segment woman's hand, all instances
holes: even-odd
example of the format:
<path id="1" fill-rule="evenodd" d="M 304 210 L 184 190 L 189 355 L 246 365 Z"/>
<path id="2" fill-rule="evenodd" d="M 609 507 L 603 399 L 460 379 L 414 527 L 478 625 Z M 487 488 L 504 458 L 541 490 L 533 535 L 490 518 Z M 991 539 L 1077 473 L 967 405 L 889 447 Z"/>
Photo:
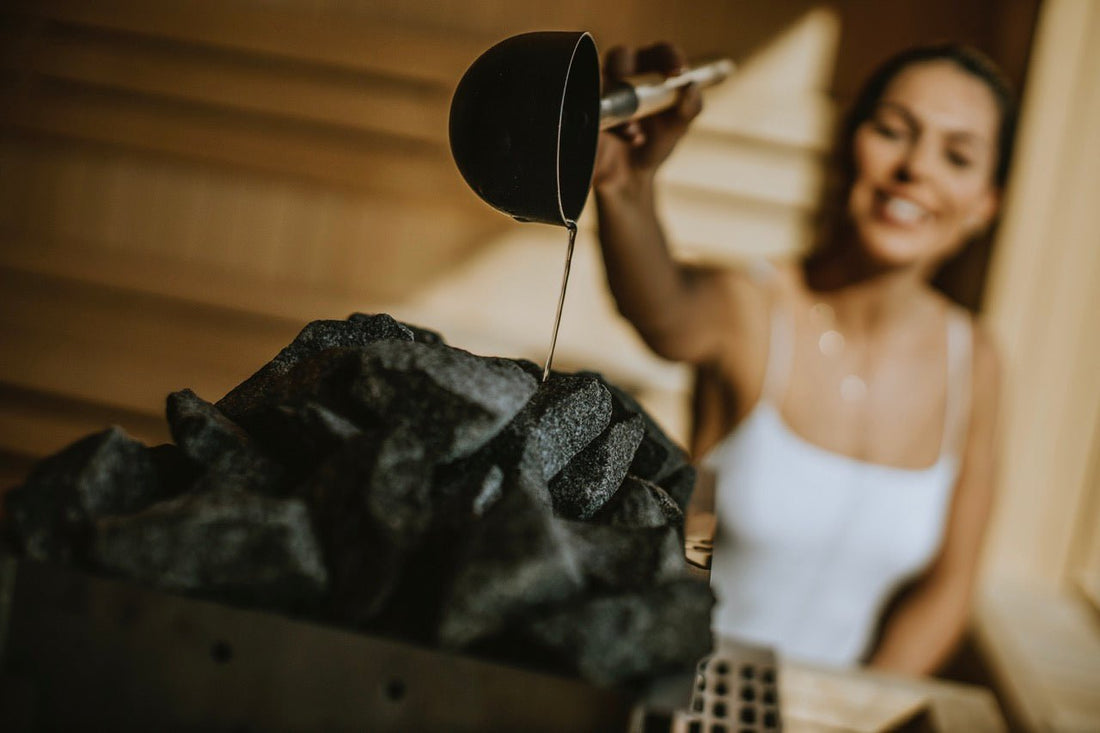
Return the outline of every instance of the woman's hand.
<path id="1" fill-rule="evenodd" d="M 669 155 L 692 121 L 702 109 L 702 98 L 699 90 L 693 83 L 682 90 L 677 104 L 661 113 L 630 122 L 600 134 L 592 186 L 599 192 L 605 193 L 620 190 L 651 177 L 659 166 Z M 686 68 L 686 60 L 680 50 L 666 42 L 635 50 L 624 47 L 613 47 L 604 57 L 604 88 L 632 74 L 657 72 L 667 76 L 676 74 Z"/>

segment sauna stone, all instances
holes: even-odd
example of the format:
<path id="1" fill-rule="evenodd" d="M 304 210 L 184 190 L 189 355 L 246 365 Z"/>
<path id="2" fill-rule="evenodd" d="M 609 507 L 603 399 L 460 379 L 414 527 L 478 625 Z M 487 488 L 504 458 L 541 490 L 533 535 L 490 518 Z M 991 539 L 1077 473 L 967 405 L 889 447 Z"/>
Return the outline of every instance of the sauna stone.
<path id="1" fill-rule="evenodd" d="M 310 356 L 333 349 L 362 346 L 382 340 L 415 341 L 414 332 L 388 315 L 384 314 L 371 315 L 355 314 L 347 320 L 318 320 L 307 324 L 292 342 L 247 380 L 233 389 L 216 404 L 231 419 L 238 419 L 259 405 L 266 404 L 271 395 L 283 392 L 285 378 L 295 366 Z"/>
<path id="2" fill-rule="evenodd" d="M 572 606 L 558 610 L 530 623 L 527 632 L 532 642 L 584 678 L 599 685 L 626 683 L 667 671 L 687 668 L 713 648 L 708 616 L 714 600 L 708 585 L 695 580 L 685 579 L 634 592 L 583 598 Z"/>
<path id="3" fill-rule="evenodd" d="M 293 611 L 318 603 L 327 585 L 327 573 L 305 504 L 298 500 L 284 500 L 244 492 L 187 494 L 131 515 L 98 519 L 89 558 L 98 569 L 173 591 L 200 592 L 203 596 L 231 602 Z"/>
<path id="4" fill-rule="evenodd" d="M 15 546 L 29 557 L 40 561 L 69 562 L 82 557 L 91 538 L 93 520 L 103 516 L 136 512 L 168 494 L 159 478 L 156 465 L 145 446 L 127 435 L 121 428 L 112 427 L 101 432 L 85 437 L 38 464 L 22 485 L 7 492 L 4 497 L 9 535 Z"/>
<path id="5" fill-rule="evenodd" d="M 644 428 L 642 419 L 635 415 L 620 422 L 615 422 L 578 454 L 551 481 L 549 487 L 555 512 L 559 516 L 572 519 L 588 519 L 598 511 L 617 490 L 625 477 L 643 435 Z"/>
<path id="6" fill-rule="evenodd" d="M 651 528 L 671 526 L 678 527 L 683 525 L 684 516 L 677 503 L 664 489 L 653 483 L 629 474 L 608 502 L 592 517 L 592 521 L 601 524 L 638 528 Z"/>

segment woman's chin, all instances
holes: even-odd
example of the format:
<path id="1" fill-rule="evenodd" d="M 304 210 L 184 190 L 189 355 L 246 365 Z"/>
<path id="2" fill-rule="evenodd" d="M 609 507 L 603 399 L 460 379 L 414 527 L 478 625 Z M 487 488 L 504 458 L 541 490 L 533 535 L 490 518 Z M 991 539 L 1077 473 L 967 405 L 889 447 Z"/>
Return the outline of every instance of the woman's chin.
<path id="1" fill-rule="evenodd" d="M 934 257 L 936 248 L 923 233 L 912 231 L 883 231 L 876 227 L 874 230 L 862 232 L 861 242 L 864 255 L 872 262 L 880 266 L 892 269 L 923 265 Z"/>

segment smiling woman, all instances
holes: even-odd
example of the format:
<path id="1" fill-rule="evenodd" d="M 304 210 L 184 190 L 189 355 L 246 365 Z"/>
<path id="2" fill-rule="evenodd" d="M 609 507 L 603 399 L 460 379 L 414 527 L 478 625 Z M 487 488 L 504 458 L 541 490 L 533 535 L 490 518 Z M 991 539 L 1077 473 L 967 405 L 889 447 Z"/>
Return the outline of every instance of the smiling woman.
<path id="1" fill-rule="evenodd" d="M 870 119 L 861 124 L 855 135 L 854 150 L 859 177 L 850 191 L 850 217 L 871 257 L 900 265 L 915 259 L 935 264 L 951 253 L 979 229 L 987 225 L 997 208 L 997 193 L 989 183 L 997 150 L 987 131 L 996 129 L 998 112 L 993 96 L 983 82 L 962 73 L 950 62 L 939 61 L 908 68 L 898 75 Z"/>
<path id="2" fill-rule="evenodd" d="M 654 206 L 653 176 L 701 107 L 697 91 L 686 91 L 678 108 L 658 117 L 628 126 L 602 138 L 595 177 L 602 251 L 618 307 L 658 355 L 695 364 L 698 376 L 694 407 L 694 452 L 701 465 L 715 475 L 714 492 L 697 491 L 691 526 L 717 521 L 711 583 L 719 601 L 712 623 L 718 634 L 776 647 L 782 656 L 835 665 L 865 663 L 919 674 L 932 672 L 948 658 L 964 628 L 991 500 L 998 377 L 997 354 L 969 314 L 929 286 L 937 267 L 988 226 L 997 213 L 1013 126 L 1013 100 L 991 64 L 971 49 L 944 45 L 914 49 L 891 59 L 870 77 L 842 128 L 836 152 L 837 177 L 818 244 L 801 262 L 761 262 L 743 269 L 689 269 L 672 261 Z M 646 68 L 670 71 L 683 63 L 678 50 L 664 45 L 638 51 L 612 50 L 605 67 L 620 75 Z"/>

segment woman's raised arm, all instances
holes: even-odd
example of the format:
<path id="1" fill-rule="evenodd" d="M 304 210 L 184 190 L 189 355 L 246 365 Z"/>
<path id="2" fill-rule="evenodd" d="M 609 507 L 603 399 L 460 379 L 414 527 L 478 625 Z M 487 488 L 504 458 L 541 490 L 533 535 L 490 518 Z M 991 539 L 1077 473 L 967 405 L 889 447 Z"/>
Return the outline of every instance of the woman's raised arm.
<path id="1" fill-rule="evenodd" d="M 699 89 L 689 85 L 676 106 L 664 112 L 601 134 L 593 182 L 599 218 L 599 236 L 609 283 L 619 309 L 656 353 L 668 359 L 698 363 L 714 358 L 722 346 L 721 320 L 729 310 L 722 305 L 726 298 L 719 274 L 694 271 L 680 267 L 672 258 L 655 208 L 654 175 L 702 108 Z M 636 73 L 655 70 L 669 75 L 686 66 L 682 54 L 671 45 L 661 44 L 636 51 L 618 47 L 608 52 L 605 62 L 605 80 L 610 81 Z"/>

